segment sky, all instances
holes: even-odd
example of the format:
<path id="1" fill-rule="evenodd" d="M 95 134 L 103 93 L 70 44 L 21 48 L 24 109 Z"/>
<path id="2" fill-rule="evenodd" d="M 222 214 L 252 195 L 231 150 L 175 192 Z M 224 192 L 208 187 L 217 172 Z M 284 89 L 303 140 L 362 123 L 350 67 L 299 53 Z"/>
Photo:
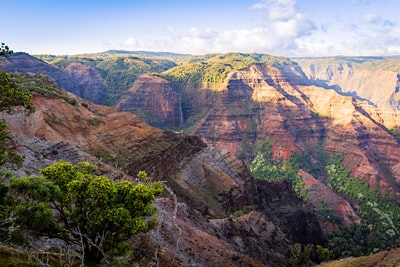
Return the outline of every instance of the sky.
<path id="1" fill-rule="evenodd" d="M 200 54 L 233 52 L 252 53 L 264 53 L 276 56 L 294 57 L 309 56 L 375 56 L 400 55 L 400 0 L 394 0 L 163 0 L 6 0 L 0 0 L 1 9 L 0 16 L 0 41 L 5 43 L 16 52 L 26 52 L 34 55 L 39 54 L 65 55 L 100 52 L 113 49 L 135 51 L 139 50 L 163 52 L 172 52 L 199 55 Z"/>

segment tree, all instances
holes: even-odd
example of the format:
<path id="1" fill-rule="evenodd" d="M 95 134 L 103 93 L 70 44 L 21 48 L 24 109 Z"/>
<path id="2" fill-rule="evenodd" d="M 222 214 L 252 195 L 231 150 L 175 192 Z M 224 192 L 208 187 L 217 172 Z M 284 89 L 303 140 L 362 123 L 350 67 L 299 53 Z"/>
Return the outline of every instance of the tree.
<path id="1" fill-rule="evenodd" d="M 4 242 L 9 241 L 14 241 L 15 234 L 18 234 L 15 225 L 15 214 L 13 211 L 14 202 L 12 198 L 9 194 L 9 187 L 3 180 L 8 179 L 13 176 L 9 169 L 14 169 L 20 167 L 23 162 L 23 157 L 13 150 L 9 149 L 8 144 L 10 137 L 10 133 L 7 129 L 7 126 L 4 120 L 0 120 L 0 241 Z M 12 112 L 12 106 L 22 105 L 30 109 L 30 99 L 31 95 L 19 88 L 16 84 L 12 82 L 8 73 L 4 72 L 0 72 L 0 112 L 6 111 Z M 3 50 L 3 42 L 1 48 Z"/>
<path id="2" fill-rule="evenodd" d="M 293 267 L 298 267 L 306 265 L 308 265 L 309 261 L 310 261 L 310 257 L 312 250 L 312 245 L 308 245 L 302 249 L 302 247 L 300 243 L 297 243 L 293 245 L 291 249 L 291 256 L 289 260 L 289 262 L 292 266 Z"/>
<path id="3" fill-rule="evenodd" d="M 151 183 L 145 172 L 140 172 L 139 175 L 144 181 L 138 184 L 134 184 L 128 181 L 115 182 L 104 176 L 94 176 L 97 167 L 86 162 L 82 162 L 75 165 L 61 161 L 42 170 L 40 176 L 36 176 L 11 179 L 11 189 L 21 203 L 17 211 L 19 218 L 19 223 L 28 230 L 39 235 L 53 237 L 75 245 L 86 263 L 98 263 L 106 259 L 106 253 L 112 254 L 114 250 L 120 248 L 123 242 L 139 232 L 146 232 L 156 225 L 155 215 L 156 209 L 152 204 L 156 196 L 162 193 L 162 186 L 160 182 Z"/>
<path id="4" fill-rule="evenodd" d="M 0 50 L 0 56 L 4 56 L 6 57 L 11 54 L 13 54 L 13 50 L 10 50 L 8 46 L 9 45 L 4 44 L 6 43 L 1 43 Z"/>
<path id="5" fill-rule="evenodd" d="M 10 74 L 0 71 L 0 112 L 6 111 L 8 112 L 12 112 L 12 108 L 15 106 L 21 105 L 27 108 L 31 108 L 30 100 L 31 94 L 18 87 L 11 79 Z M 7 126 L 4 120 L 0 120 L 0 178 L 10 173 L 8 173 L 3 170 L 3 167 L 18 167 L 22 164 L 23 158 L 14 151 L 7 149 L 7 145 L 9 138 L 10 133 L 7 129 Z"/>
<path id="6" fill-rule="evenodd" d="M 298 196 L 307 202 L 309 199 L 309 192 L 305 187 L 304 183 L 299 175 L 297 174 L 299 167 L 291 160 L 286 161 L 284 164 L 282 160 L 276 160 L 272 159 L 272 154 L 268 150 L 264 152 L 258 152 L 256 156 L 253 160 L 250 165 L 250 170 L 252 174 L 256 179 L 275 180 L 287 178 L 291 181 L 293 189 Z M 266 145 L 262 146 L 266 148 Z"/>
<path id="7" fill-rule="evenodd" d="M 322 247 L 321 245 L 317 245 L 316 248 L 316 252 L 318 256 L 318 258 L 322 261 L 326 261 L 332 258 L 333 258 L 333 252 L 331 251 L 327 248 Z"/>
<path id="8" fill-rule="evenodd" d="M 13 82 L 9 73 L 0 70 L 0 112 L 5 111 L 11 112 L 13 106 L 23 105 L 26 108 L 31 108 L 30 100 L 31 94 L 18 87 L 18 85 Z"/>

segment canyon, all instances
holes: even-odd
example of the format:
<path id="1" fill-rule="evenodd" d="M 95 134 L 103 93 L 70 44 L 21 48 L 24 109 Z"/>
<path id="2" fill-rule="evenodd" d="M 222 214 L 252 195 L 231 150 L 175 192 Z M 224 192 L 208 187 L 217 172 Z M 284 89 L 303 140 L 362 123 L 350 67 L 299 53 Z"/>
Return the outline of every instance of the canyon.
<path id="1" fill-rule="evenodd" d="M 376 188 L 399 199 L 400 156 L 399 137 L 399 113 L 397 109 L 381 105 L 378 99 L 363 100 L 366 96 L 362 91 L 355 96 L 344 94 L 332 88 L 332 84 L 318 85 L 320 81 L 314 82 L 301 71 L 296 64 L 277 67 L 266 65 L 253 65 L 245 69 L 230 72 L 216 91 L 204 82 L 196 87 L 190 82 L 181 84 L 182 108 L 186 122 L 192 126 L 186 130 L 191 134 L 201 137 L 204 142 L 213 147 L 228 151 L 240 159 L 245 160 L 254 156 L 252 148 L 266 140 L 271 140 L 273 158 L 287 160 L 293 151 L 304 152 L 320 145 L 327 154 L 345 154 L 344 165 L 351 170 L 351 175 L 368 183 L 371 188 Z M 169 89 L 169 94 L 174 95 L 173 83 L 164 80 L 160 89 L 159 77 L 146 76 L 137 80 L 131 88 L 135 88 L 144 78 L 147 83 L 147 88 L 153 92 L 165 92 L 157 94 L 160 97 L 165 96 L 164 101 L 170 100 L 171 106 L 175 106 L 175 111 L 171 117 L 178 121 L 177 94 L 168 98 L 165 90 Z M 141 91 L 139 96 L 130 92 L 123 97 L 124 104 L 130 96 L 131 107 L 140 107 L 143 97 L 156 102 L 152 94 Z M 392 95 L 391 102 L 397 97 L 397 76 L 391 71 L 387 82 L 379 85 L 392 93 L 380 95 Z M 356 221 L 357 217 L 349 204 L 344 204 L 345 208 Z M 158 106 L 153 110 L 147 105 L 148 112 L 160 112 L 166 115 Z M 327 196 L 321 195 L 312 201 L 316 205 Z M 327 177 L 315 177 L 323 183 Z M 377 94 L 383 89 L 370 89 Z M 340 204 L 336 209 L 338 213 L 342 213 Z M 368 74 L 353 74 L 362 78 Z M 302 173 L 303 178 L 307 181 L 307 174 Z M 378 86 L 379 81 L 370 86 Z M 339 203 L 347 203 L 342 199 Z M 369 103 L 376 100 L 376 104 Z M 178 122 L 174 127 L 179 127 Z"/>
<path id="2" fill-rule="evenodd" d="M 321 226 L 315 213 L 325 202 L 345 227 L 361 221 L 357 205 L 327 186 L 328 177 L 324 171 L 312 173 L 302 169 L 298 172 L 311 198 L 307 203 L 297 197 L 288 180 L 270 181 L 254 179 L 247 167 L 255 156 L 257 146 L 268 143 L 273 160 L 287 161 L 294 152 L 307 154 L 310 162 L 317 167 L 323 166 L 319 155 L 343 155 L 343 163 L 352 176 L 368 184 L 371 188 L 400 202 L 400 146 L 399 77 L 395 67 L 387 68 L 394 59 L 296 59 L 290 60 L 275 58 L 260 59 L 259 55 L 235 54 L 195 57 L 186 62 L 174 64 L 159 73 L 137 73 L 131 84 L 118 96 L 113 108 L 97 104 L 105 102 L 109 91 L 104 74 L 98 67 L 80 62 L 70 62 L 62 68 L 48 64 L 26 54 L 17 54 L 0 62 L 2 69 L 10 72 L 45 73 L 69 96 L 77 99 L 78 105 L 74 106 L 62 99 L 39 95 L 33 97 L 34 112 L 18 108 L 11 114 L 0 114 L 13 134 L 12 146 L 25 156 L 24 172 L 35 173 L 41 168 L 60 159 L 74 162 L 89 161 L 99 165 L 101 172 L 114 179 L 132 179 L 139 170 L 145 170 L 153 179 L 166 181 L 167 189 L 163 197 L 157 200 L 159 226 L 148 235 L 141 235 L 131 242 L 143 265 L 155 260 L 162 266 L 186 266 L 196 264 L 204 266 L 284 266 L 289 264 L 290 250 L 294 243 L 327 245 L 326 234 L 337 227 L 326 221 Z M 209 77 L 206 71 L 216 65 L 218 75 Z M 240 67 L 234 67 L 234 60 L 247 63 Z M 154 260 L 154 251 L 159 252 Z"/>
<path id="3" fill-rule="evenodd" d="M 263 263 L 278 267 L 287 264 L 291 243 L 296 242 L 322 244 L 326 242 L 316 218 L 310 207 L 295 195 L 288 182 L 271 183 L 264 181 L 254 181 L 246 167 L 229 153 L 210 148 L 198 137 L 154 128 L 146 124 L 133 114 L 119 111 L 113 107 L 100 106 L 78 98 L 79 104 L 73 105 L 61 98 L 54 98 L 34 94 L 32 100 L 33 110 L 27 110 L 21 107 L 15 107 L 12 113 L 2 113 L 0 117 L 6 122 L 12 134 L 11 147 L 25 156 L 24 166 L 14 173 L 18 176 L 37 173 L 40 169 L 59 160 L 72 162 L 89 161 L 99 166 L 100 174 L 106 175 L 114 180 L 132 179 L 139 170 L 144 170 L 155 180 L 165 180 L 166 193 L 155 202 L 159 210 L 158 216 L 159 226 L 148 235 L 142 235 L 132 240 L 136 257 L 142 257 L 141 264 L 150 264 L 156 251 L 160 266 L 187 266 L 191 264 L 242 266 L 258 266 Z M 295 227 L 287 222 L 295 220 Z"/>

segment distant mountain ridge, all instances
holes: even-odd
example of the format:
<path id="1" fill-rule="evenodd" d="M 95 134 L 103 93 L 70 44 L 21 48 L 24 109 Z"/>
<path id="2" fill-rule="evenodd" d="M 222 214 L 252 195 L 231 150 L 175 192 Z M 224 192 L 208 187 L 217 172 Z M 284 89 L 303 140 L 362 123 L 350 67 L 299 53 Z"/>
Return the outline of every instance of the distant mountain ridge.
<path id="1" fill-rule="evenodd" d="M 81 74 L 71 78 L 90 82 L 91 69 L 97 70 L 104 85 L 107 77 L 122 88 L 112 90 L 113 102 L 119 109 L 134 113 L 153 126 L 181 131 L 197 136 L 210 147 L 217 148 L 249 164 L 256 155 L 256 147 L 268 149 L 273 160 L 287 162 L 295 152 L 300 155 L 297 159 L 303 164 L 298 173 L 309 192 L 310 202 L 319 214 L 324 230 L 328 232 L 363 222 L 358 199 L 361 193 L 351 197 L 333 189 L 327 169 L 334 166 L 327 163 L 328 156 L 338 156 L 342 165 L 349 170 L 349 175 L 356 178 L 370 189 L 377 190 L 382 195 L 400 201 L 400 152 L 399 73 L 397 69 L 400 64 L 399 58 L 346 58 L 290 59 L 259 54 L 228 53 L 186 57 L 178 62 L 127 55 L 112 55 L 103 59 L 97 54 L 94 59 L 88 55 L 63 58 L 53 57 L 50 62 L 60 70 L 68 70 L 72 74 L 76 64 L 81 65 Z M 393 229 L 395 236 L 385 236 L 389 243 L 400 233 L 400 225 L 396 223 Z M 89 83 L 80 86 L 96 94 L 97 88 Z M 18 69 L 18 64 L 12 64 L 13 58 L 8 59 L 11 72 Z M 385 214 L 378 214 L 374 216 L 385 221 Z M 111 75 L 114 71 L 121 75 Z"/>
<path id="2" fill-rule="evenodd" d="M 388 109 L 400 110 L 400 99 L 399 88 L 400 80 L 399 76 L 400 70 L 400 57 L 333 57 L 331 58 L 300 58 L 295 60 L 301 67 L 309 79 L 317 82 L 321 82 L 333 87 L 339 92 L 346 93 L 351 93 L 362 98 L 366 99 L 378 107 Z"/>
<path id="3" fill-rule="evenodd" d="M 190 54 L 185 54 L 169 52 L 162 52 L 142 51 L 138 51 L 120 50 L 108 50 L 104 52 L 100 52 L 99 54 L 118 54 L 133 55 L 137 55 L 153 57 L 158 57 L 170 59 L 178 59 L 193 56 Z"/>

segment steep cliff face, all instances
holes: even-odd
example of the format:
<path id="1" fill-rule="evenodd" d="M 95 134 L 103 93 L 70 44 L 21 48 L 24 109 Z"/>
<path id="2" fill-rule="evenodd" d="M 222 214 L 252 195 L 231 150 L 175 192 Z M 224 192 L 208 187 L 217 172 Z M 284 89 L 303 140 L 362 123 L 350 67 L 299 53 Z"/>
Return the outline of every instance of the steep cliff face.
<path id="1" fill-rule="evenodd" d="M 320 150 L 328 154 L 345 154 L 344 165 L 351 170 L 351 175 L 367 182 L 371 188 L 379 188 L 383 194 L 388 194 L 400 199 L 400 178 L 399 113 L 392 109 L 378 108 L 371 104 L 373 97 L 368 101 L 362 101 L 359 93 L 354 97 L 346 93 L 340 94 L 337 88 L 324 82 L 310 80 L 296 64 L 282 64 L 276 67 L 264 64 L 256 64 L 247 68 L 229 73 L 216 91 L 214 85 L 205 82 L 199 83 L 186 82 L 178 84 L 176 90 L 180 90 L 184 126 L 190 133 L 200 137 L 209 146 L 228 151 L 233 155 L 245 160 L 252 158 L 254 145 L 267 141 L 271 144 L 272 158 L 285 160 L 295 151 L 302 153 Z M 330 206 L 346 225 L 360 220 L 351 204 L 324 186 L 327 177 L 322 174 L 312 182 L 308 175 L 301 175 L 311 191 L 312 203 L 318 208 L 322 200 L 327 199 Z M 142 80 L 151 84 L 140 83 L 140 87 L 150 91 L 160 77 L 148 76 Z M 351 69 L 342 67 L 342 79 L 351 79 L 356 76 Z M 321 79 L 329 79 L 333 81 L 339 74 L 330 69 Z M 176 100 L 159 92 L 157 96 L 174 105 Z M 148 105 L 143 110 L 148 113 L 153 112 L 157 107 Z M 311 155 L 311 161 L 318 162 L 318 154 Z M 393 77 L 392 73 L 383 71 L 380 75 Z M 172 91 L 168 82 L 162 80 L 162 84 L 167 84 L 168 92 Z M 395 84 L 395 79 L 388 79 L 388 83 Z M 310 77 L 317 79 L 317 71 Z M 144 95 L 156 97 L 147 91 Z M 369 80 L 364 76 L 365 87 Z M 160 113 L 153 116 L 165 116 Z M 144 99 L 140 102 L 153 101 Z"/>
<path id="2" fill-rule="evenodd" d="M 95 103 L 101 103 L 106 97 L 106 87 L 103 79 L 100 73 L 96 68 L 77 62 L 73 62 L 67 66 L 64 70 L 65 73 L 70 76 L 72 80 L 77 81 L 79 84 L 80 89 L 78 94 L 74 92 L 77 95 L 85 99 Z"/>
<path id="3" fill-rule="evenodd" d="M 227 88 L 219 94 L 217 105 L 195 129 L 194 134 L 201 136 L 209 144 L 230 150 L 233 154 L 238 155 L 248 144 L 252 145 L 267 138 L 272 139 L 272 151 L 275 158 L 287 158 L 292 151 L 304 151 L 317 144 L 324 144 L 326 151 L 330 153 L 344 153 L 346 157 L 345 163 L 351 170 L 353 175 L 369 182 L 373 186 L 378 184 L 398 195 L 398 158 L 400 147 L 396 138 L 395 130 L 389 131 L 389 127 L 397 127 L 398 112 L 392 111 L 382 112 L 365 102 L 360 101 L 350 96 L 339 95 L 335 91 L 312 85 L 306 85 L 308 81 L 299 84 L 291 82 L 291 77 L 277 68 L 269 66 L 253 66 L 248 69 L 231 73 Z"/>
<path id="4" fill-rule="evenodd" d="M 146 124 L 134 115 L 114 108 L 96 105 L 81 99 L 77 99 L 78 103 L 73 105 L 60 98 L 51 98 L 35 94 L 32 99 L 33 109 L 29 111 L 17 106 L 12 114 L 2 113 L 0 117 L 6 121 L 12 134 L 11 146 L 26 155 L 23 168 L 16 174 L 23 175 L 24 170 L 34 175 L 41 168 L 60 159 L 73 162 L 85 160 L 100 165 L 100 172 L 115 180 L 130 179 L 140 170 L 146 170 L 154 179 L 165 180 L 166 189 L 163 198 L 157 199 L 159 226 L 150 233 L 132 241 L 137 259 L 145 265 L 155 260 L 162 266 L 187 266 L 191 264 L 198 264 L 206 266 L 258 266 L 266 264 L 270 266 L 284 266 L 288 264 L 288 256 L 293 242 L 323 244 L 325 240 L 315 216 L 309 207 L 299 200 L 286 182 L 255 184 L 246 166 L 229 153 L 209 148 L 197 137 L 154 128 Z"/>
<path id="5" fill-rule="evenodd" d="M 284 182 L 274 183 L 265 182 L 261 185 L 254 185 L 244 167 L 232 157 L 216 150 L 210 151 L 205 150 L 186 163 L 178 173 L 174 181 L 168 180 L 168 183 L 178 195 L 178 202 L 173 203 L 164 199 L 157 202 L 162 212 L 159 216 L 160 225 L 151 235 L 152 239 L 167 248 L 168 253 L 162 255 L 167 259 L 174 258 L 177 265 L 188 266 L 192 264 L 197 264 L 203 266 L 258 266 L 263 263 L 272 266 L 286 266 L 290 257 L 290 248 L 293 241 L 303 243 L 326 244 L 314 214 L 310 212 L 310 207 L 296 197 L 289 184 Z M 233 167 L 229 172 L 233 177 L 222 172 L 217 166 L 230 167 L 233 162 Z M 257 187 L 261 191 L 253 191 Z M 189 207 L 196 207 L 194 211 Z M 200 159 L 202 164 L 198 164 Z"/>
<path id="6" fill-rule="evenodd" d="M 192 134 L 199 136 L 210 146 L 225 150 L 242 159 L 251 158 L 254 145 L 267 141 L 271 144 L 272 155 L 276 159 L 286 159 L 295 151 L 302 153 L 321 150 L 328 154 L 345 154 L 344 165 L 351 170 L 351 175 L 367 182 L 371 188 L 378 188 L 384 194 L 400 198 L 399 175 L 399 158 L 400 148 L 398 140 L 399 122 L 398 124 L 399 112 L 387 109 L 379 109 L 367 102 L 351 96 L 341 95 L 337 91 L 316 85 L 310 80 L 295 66 L 286 65 L 278 67 L 258 64 L 239 71 L 230 72 L 223 83 L 227 85 L 217 91 L 210 92 L 207 88 L 207 84 L 203 84 L 199 87 L 186 83 L 182 88 L 183 99 L 190 95 L 195 99 L 196 107 L 183 102 L 185 116 L 196 110 L 198 117 L 185 117 Z M 353 209 L 354 206 L 325 186 L 326 176 L 313 177 L 318 180 L 311 181 L 309 176 L 301 173 L 304 180 L 310 191 L 312 204 L 319 208 L 321 201 L 327 199 L 329 206 L 345 225 L 361 220 Z M 318 154 L 310 156 L 312 161 L 318 162 Z"/>
<path id="7" fill-rule="evenodd" d="M 391 58 L 362 58 L 358 59 L 352 58 L 324 58 L 320 59 L 295 59 L 299 64 L 309 78 L 318 82 L 324 83 L 338 91 L 362 98 L 368 100 L 373 104 L 381 108 L 399 110 L 400 106 L 399 82 L 398 67 L 398 62 Z"/>
<path id="8" fill-rule="evenodd" d="M 210 151 L 205 149 L 183 165 L 173 182 L 168 179 L 168 183 L 178 195 L 178 201 L 172 204 L 171 200 L 162 199 L 157 202 L 162 211 L 159 215 L 160 226 L 151 234 L 152 242 L 157 242 L 167 248 L 167 252 L 161 255 L 160 262 L 174 260 L 177 266 L 187 266 L 195 264 L 203 266 L 258 266 L 264 264 L 271 266 L 286 266 L 290 257 L 290 248 L 293 242 L 316 244 L 326 244 L 316 219 L 309 206 L 295 196 L 288 181 L 271 182 L 261 181 L 255 184 L 242 164 L 228 154 L 215 150 Z M 222 172 L 226 168 L 230 169 L 226 172 Z M 194 213 L 190 207 L 195 207 Z"/>
<path id="9" fill-rule="evenodd" d="M 181 97 L 174 91 L 170 82 L 160 77 L 143 74 L 137 78 L 132 86 L 121 98 L 115 106 L 123 110 L 131 112 L 140 116 L 149 123 L 155 127 L 172 128 L 182 127 L 183 119 L 181 103 L 182 102 Z"/>
<path id="10" fill-rule="evenodd" d="M 289 187 L 286 182 L 272 183 L 254 182 L 245 167 L 235 159 L 248 160 L 254 156 L 254 146 L 266 142 L 271 145 L 272 158 L 286 160 L 295 151 L 308 154 L 311 165 L 319 166 L 321 154 L 344 154 L 344 166 L 351 170 L 351 175 L 365 181 L 369 186 L 400 200 L 400 137 L 399 112 L 390 108 L 376 107 L 373 98 L 378 95 L 375 90 L 369 96 L 347 91 L 329 82 L 357 78 L 358 83 L 365 85 L 369 81 L 366 72 L 358 77 L 354 72 L 360 70 L 350 66 L 340 66 L 340 74 L 333 65 L 321 75 L 315 67 L 312 72 L 302 72 L 298 65 L 288 62 L 276 64 L 257 64 L 231 71 L 218 83 L 192 78 L 178 82 L 154 75 L 142 75 L 118 104 L 118 108 L 137 113 L 160 126 L 178 129 L 182 127 L 193 136 L 158 130 L 145 124 L 135 116 L 109 108 L 95 105 L 82 100 L 80 106 L 69 109 L 71 105 L 65 102 L 49 102 L 43 97 L 35 96 L 34 100 L 41 108 L 29 114 L 5 115 L 11 126 L 13 120 L 17 121 L 14 132 L 25 132 L 47 141 L 39 151 L 45 159 L 57 158 L 57 149 L 85 158 L 94 155 L 113 166 L 123 168 L 123 173 L 109 168 L 108 173 L 116 173 L 119 180 L 126 172 L 128 177 L 143 169 L 157 179 L 165 179 L 178 197 L 179 207 L 184 207 L 204 229 L 214 229 L 216 232 L 197 232 L 190 221 L 175 221 L 171 212 L 165 214 L 165 223 L 160 229 L 162 236 L 157 235 L 145 241 L 155 248 L 161 245 L 169 248 L 164 257 L 169 261 L 180 258 L 180 264 L 210 263 L 201 258 L 201 254 L 211 258 L 215 255 L 193 240 L 184 244 L 189 247 L 187 254 L 175 246 L 182 241 L 178 238 L 176 224 L 188 231 L 188 238 L 195 233 L 198 241 L 210 235 L 219 240 L 214 242 L 230 248 L 223 261 L 213 261 L 212 265 L 225 264 L 238 265 L 237 259 L 250 265 L 252 260 L 271 263 L 275 263 L 287 258 L 288 244 L 314 236 L 320 240 L 316 225 L 305 207 L 292 194 L 282 197 Z M 300 169 L 299 173 L 310 193 L 311 204 L 318 209 L 327 205 L 345 226 L 361 220 L 356 211 L 358 207 L 326 187 L 327 175 L 323 170 L 317 176 Z M 245 232 L 249 237 L 282 242 L 277 252 L 269 251 L 263 254 L 258 248 L 260 243 L 243 237 Z M 382 76 L 392 84 L 396 83 L 392 74 L 382 70 L 382 74 L 367 72 L 378 80 Z M 169 199 L 158 200 L 160 207 L 168 207 L 175 212 L 176 205 Z M 15 146 L 20 148 L 40 145 L 42 141 L 32 141 L 25 145 L 16 141 Z M 263 227 L 272 230 L 260 235 L 258 229 Z M 329 222 L 323 227 L 328 230 L 337 227 Z M 295 203 L 295 210 L 290 210 L 288 203 Z M 257 223 L 250 222 L 251 218 L 259 218 Z M 47 144 L 56 149 L 46 149 Z M 298 226 L 297 221 L 307 222 Z M 366 97 L 372 97 L 367 101 L 361 101 Z M 264 247 L 271 246 L 266 240 Z"/>

